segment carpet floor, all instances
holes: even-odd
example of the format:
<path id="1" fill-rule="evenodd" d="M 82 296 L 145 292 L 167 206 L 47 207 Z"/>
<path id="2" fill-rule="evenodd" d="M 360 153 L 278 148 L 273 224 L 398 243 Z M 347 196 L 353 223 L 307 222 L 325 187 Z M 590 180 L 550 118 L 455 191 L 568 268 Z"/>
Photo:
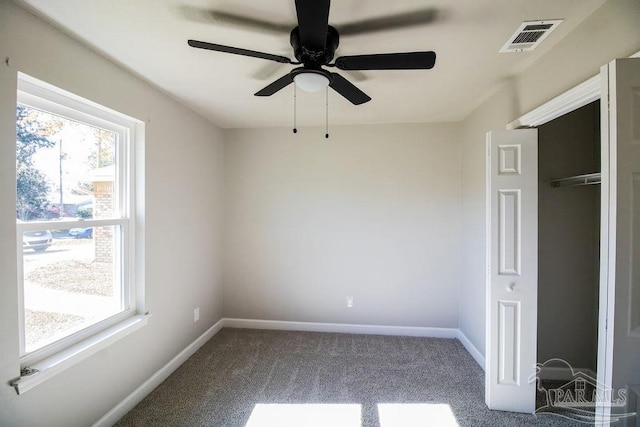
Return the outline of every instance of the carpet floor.
<path id="1" fill-rule="evenodd" d="M 557 416 L 548 414 L 530 415 L 488 410 L 484 402 L 484 373 L 458 340 L 429 338 L 239 329 L 224 328 L 131 411 L 118 422 L 116 426 L 227 426 L 231 427 L 312 426 L 375 427 L 427 426 L 585 426 Z"/>

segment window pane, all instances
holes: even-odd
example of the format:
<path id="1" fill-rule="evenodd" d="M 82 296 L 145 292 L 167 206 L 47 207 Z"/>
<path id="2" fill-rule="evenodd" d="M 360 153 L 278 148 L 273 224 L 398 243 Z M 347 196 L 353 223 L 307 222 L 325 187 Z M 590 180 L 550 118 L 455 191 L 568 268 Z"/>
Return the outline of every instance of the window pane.
<path id="1" fill-rule="evenodd" d="M 23 266 L 25 323 L 25 351 L 28 353 L 116 314 L 124 310 L 121 282 L 118 263 L 113 261 L 120 259 L 119 226 L 104 226 L 40 232 L 23 232 L 23 241 L 38 239 L 40 247 L 33 243 L 23 243 Z M 48 238 L 51 243 L 44 243 Z"/>
<path id="2" fill-rule="evenodd" d="M 50 220 L 60 218 L 108 218 L 117 215 L 118 211 L 115 178 L 117 139 L 116 133 L 95 127 L 23 105 L 17 104 L 17 139 L 16 143 L 17 193 L 16 213 L 18 220 L 26 221 L 35 220 Z"/>

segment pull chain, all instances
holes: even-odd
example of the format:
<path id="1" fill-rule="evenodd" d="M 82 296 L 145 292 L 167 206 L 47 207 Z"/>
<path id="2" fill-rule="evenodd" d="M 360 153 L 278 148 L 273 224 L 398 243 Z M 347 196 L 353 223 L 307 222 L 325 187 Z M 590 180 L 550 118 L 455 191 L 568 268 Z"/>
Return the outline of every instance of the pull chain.
<path id="1" fill-rule="evenodd" d="M 293 85 L 294 91 L 294 115 L 293 132 L 294 134 L 297 133 L 297 88 L 295 84 Z"/>
<path id="2" fill-rule="evenodd" d="M 327 86 L 325 94 L 326 92 L 325 107 L 326 107 L 325 116 L 326 120 L 325 121 L 325 129 L 326 133 L 325 134 L 325 138 L 329 139 L 328 126 L 328 88 Z"/>

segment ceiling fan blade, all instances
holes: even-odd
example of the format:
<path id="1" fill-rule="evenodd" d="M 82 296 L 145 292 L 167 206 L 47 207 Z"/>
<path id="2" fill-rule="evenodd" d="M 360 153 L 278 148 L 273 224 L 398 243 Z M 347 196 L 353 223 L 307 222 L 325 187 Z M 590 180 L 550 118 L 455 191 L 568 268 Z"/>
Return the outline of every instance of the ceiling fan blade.
<path id="1" fill-rule="evenodd" d="M 268 81 L 273 79 L 275 75 L 282 73 L 287 65 L 286 64 L 271 62 L 265 62 L 259 69 L 250 74 L 253 79 L 264 81 Z"/>
<path id="2" fill-rule="evenodd" d="M 188 43 L 191 47 L 209 50 L 239 55 L 269 60 L 282 63 L 287 63 L 291 64 L 292 62 L 289 58 L 281 56 L 250 50 L 239 48 L 216 44 L 194 40 L 188 40 Z"/>
<path id="3" fill-rule="evenodd" d="M 430 69 L 434 67 L 436 58 L 436 54 L 432 51 L 426 52 L 418 52 L 396 53 L 365 55 L 345 56 L 337 58 L 335 62 L 336 67 L 343 70 L 391 70 L 414 69 Z"/>
<path id="4" fill-rule="evenodd" d="M 239 27 L 243 27 L 260 31 L 277 34 L 287 34 L 291 31 L 292 25 L 288 24 L 281 24 L 234 14 L 222 12 L 211 12 L 212 19 L 219 22 Z"/>
<path id="5" fill-rule="evenodd" d="M 270 96 L 292 83 L 294 82 L 289 72 L 287 74 L 280 78 L 254 94 L 256 96 Z"/>
<path id="6" fill-rule="evenodd" d="M 357 82 L 361 82 L 366 80 L 370 77 L 368 75 L 360 71 L 356 70 L 345 70 L 343 71 L 347 71 L 345 75 L 348 77 L 350 81 Z"/>
<path id="7" fill-rule="evenodd" d="M 362 20 L 345 24 L 338 26 L 338 29 L 341 36 L 350 36 L 376 32 L 410 27 L 429 24 L 438 18 L 438 11 L 432 8 L 428 8 L 415 11 L 388 16 Z"/>
<path id="8" fill-rule="evenodd" d="M 328 29 L 328 20 L 330 4 L 330 0 L 295 0 L 298 22 L 298 29 L 302 46 L 309 50 L 316 51 L 321 51 L 325 49 Z"/>
<path id="9" fill-rule="evenodd" d="M 356 106 L 367 102 L 371 100 L 371 98 L 339 74 L 335 73 L 331 73 L 333 80 L 329 86 Z"/>
<path id="10" fill-rule="evenodd" d="M 263 19 L 257 19 L 250 16 L 243 15 L 236 13 L 224 12 L 200 7 L 183 5 L 177 7 L 178 12 L 185 18 L 191 21 L 225 27 L 243 29 L 270 34 L 282 35 L 289 34 L 291 30 L 296 25 L 293 23 L 280 23 Z"/>

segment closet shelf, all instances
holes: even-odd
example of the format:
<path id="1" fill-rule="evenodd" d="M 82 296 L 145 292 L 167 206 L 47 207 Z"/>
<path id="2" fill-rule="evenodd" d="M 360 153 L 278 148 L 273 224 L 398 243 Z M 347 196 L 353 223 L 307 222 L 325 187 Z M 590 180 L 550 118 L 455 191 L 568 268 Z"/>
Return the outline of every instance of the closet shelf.
<path id="1" fill-rule="evenodd" d="M 593 173 L 589 174 L 580 175 L 569 177 L 549 181 L 552 187 L 556 188 L 561 187 L 579 186 L 590 185 L 596 185 L 601 183 L 601 173 Z"/>

